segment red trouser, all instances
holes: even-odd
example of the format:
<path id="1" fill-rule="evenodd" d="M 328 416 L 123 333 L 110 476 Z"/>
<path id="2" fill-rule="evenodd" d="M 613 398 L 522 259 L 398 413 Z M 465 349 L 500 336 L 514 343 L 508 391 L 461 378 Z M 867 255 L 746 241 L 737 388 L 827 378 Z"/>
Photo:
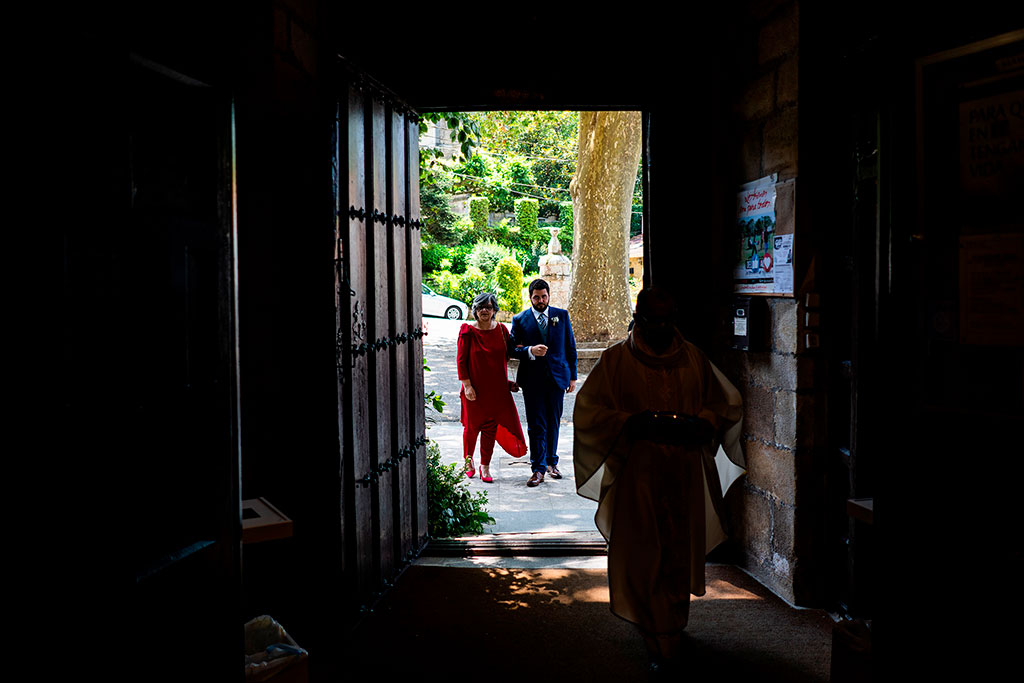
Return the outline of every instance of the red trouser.
<path id="1" fill-rule="evenodd" d="M 463 439 L 464 449 L 464 457 L 468 458 L 473 456 L 476 445 L 478 433 L 480 437 L 480 463 L 483 465 L 489 465 L 493 453 L 496 436 L 497 424 L 496 420 L 490 420 L 481 424 L 479 431 L 475 431 L 468 427 L 464 427 Z"/>

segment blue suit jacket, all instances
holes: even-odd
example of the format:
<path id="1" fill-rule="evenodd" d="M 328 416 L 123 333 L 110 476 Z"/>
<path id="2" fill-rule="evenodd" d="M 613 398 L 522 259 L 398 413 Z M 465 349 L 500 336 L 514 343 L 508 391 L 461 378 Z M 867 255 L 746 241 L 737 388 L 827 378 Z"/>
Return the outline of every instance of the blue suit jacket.
<path id="1" fill-rule="evenodd" d="M 545 378 L 550 377 L 558 387 L 564 390 L 568 388 L 570 380 L 577 380 L 577 350 L 568 313 L 565 309 L 549 307 L 544 311 L 548 317 L 548 341 L 543 341 L 532 307 L 521 312 L 514 317 L 510 338 L 512 356 L 520 360 L 516 382 L 526 390 L 543 387 Z M 528 347 L 544 343 L 548 348 L 546 355 L 530 361 Z"/>

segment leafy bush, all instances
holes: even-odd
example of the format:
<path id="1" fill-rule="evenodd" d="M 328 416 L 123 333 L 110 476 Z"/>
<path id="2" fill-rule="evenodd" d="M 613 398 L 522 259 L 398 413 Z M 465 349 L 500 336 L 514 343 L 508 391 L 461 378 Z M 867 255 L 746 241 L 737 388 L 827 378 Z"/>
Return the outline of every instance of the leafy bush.
<path id="1" fill-rule="evenodd" d="M 473 298 L 478 294 L 485 291 L 493 291 L 495 287 L 493 274 L 489 275 L 484 273 L 478 268 L 470 265 L 463 274 L 457 274 L 447 270 L 435 271 L 429 274 L 428 281 L 436 292 L 442 295 L 454 298 L 471 305 Z"/>
<path id="2" fill-rule="evenodd" d="M 475 266 L 486 274 L 493 273 L 497 264 L 501 259 L 510 255 L 509 250 L 505 247 L 493 241 L 488 240 L 476 244 L 469 256 L 468 262 L 470 266 Z"/>
<path id="3" fill-rule="evenodd" d="M 450 248 L 440 244 L 433 244 L 421 243 L 421 254 L 422 270 L 424 274 L 438 270 L 443 268 L 442 262 L 446 260 L 451 264 L 450 253 Z"/>
<path id="4" fill-rule="evenodd" d="M 486 507 L 488 500 L 486 492 L 480 491 L 472 494 L 469 490 L 462 469 L 457 462 L 446 465 L 441 463 L 440 448 L 434 441 L 428 441 L 427 452 L 428 533 L 435 538 L 441 538 L 483 533 L 484 524 L 494 524 L 495 520 L 488 514 Z"/>
<path id="5" fill-rule="evenodd" d="M 520 311 L 523 307 L 522 289 L 523 271 L 519 264 L 512 258 L 506 256 L 498 262 L 495 270 L 496 288 L 498 292 L 498 299 L 501 309 L 513 313 Z"/>
<path id="6" fill-rule="evenodd" d="M 451 270 L 455 273 L 464 273 L 469 264 L 468 259 L 472 251 L 473 245 L 460 244 L 454 247 L 449 250 L 448 257 L 451 261 Z"/>
<path id="7" fill-rule="evenodd" d="M 438 294 L 445 296 L 453 297 L 458 288 L 459 275 L 452 272 L 448 269 L 442 269 L 428 274 L 424 273 L 424 278 Z"/>
<path id="8" fill-rule="evenodd" d="M 427 448 L 428 533 L 436 538 L 483 533 L 483 524 L 492 524 L 496 521 L 489 515 L 486 509 L 488 498 L 485 492 L 470 493 L 457 462 L 444 466 L 440 459 L 440 448 L 436 442 L 428 440 Z M 428 414 L 431 408 L 440 414 L 446 404 L 439 395 L 432 391 L 424 394 L 424 404 Z M 424 362 L 424 371 L 431 371 Z"/>
<path id="9" fill-rule="evenodd" d="M 495 226 L 492 226 L 493 235 L 493 239 L 502 244 L 508 245 L 518 254 L 525 254 L 530 251 L 532 243 L 538 239 L 538 235 L 542 232 L 535 229 L 525 230 L 518 226 L 513 226 L 509 224 L 507 218 Z"/>
<path id="10" fill-rule="evenodd" d="M 486 229 L 488 223 L 489 205 L 489 201 L 487 197 L 477 196 L 469 198 L 470 217 L 475 228 L 479 230 Z"/>
<path id="11" fill-rule="evenodd" d="M 423 243 L 421 247 L 421 260 L 424 277 L 428 277 L 433 273 L 444 270 L 449 270 L 454 273 L 459 274 L 464 273 L 468 265 L 468 261 L 473 249 L 473 245 L 458 245 L 454 247 L 448 247 L 444 245 Z"/>
<path id="12" fill-rule="evenodd" d="M 459 276 L 456 291 L 452 296 L 470 305 L 475 296 L 486 291 L 491 291 L 495 288 L 493 273 L 485 273 L 477 267 L 471 265 L 467 268 L 465 273 Z"/>
<path id="13" fill-rule="evenodd" d="M 539 203 L 537 199 L 530 198 L 517 199 L 514 203 L 515 207 L 516 223 L 519 228 L 524 231 L 537 228 L 538 212 Z"/>

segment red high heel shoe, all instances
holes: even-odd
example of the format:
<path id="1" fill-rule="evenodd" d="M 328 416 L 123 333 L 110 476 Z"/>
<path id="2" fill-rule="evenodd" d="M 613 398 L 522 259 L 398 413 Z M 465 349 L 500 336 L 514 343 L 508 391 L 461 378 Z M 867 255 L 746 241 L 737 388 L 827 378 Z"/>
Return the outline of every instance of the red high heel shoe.
<path id="1" fill-rule="evenodd" d="M 465 458 L 467 468 L 466 473 L 467 478 L 473 478 L 476 472 L 472 456 Z"/>
<path id="2" fill-rule="evenodd" d="M 493 483 L 493 479 L 489 472 L 489 466 L 481 465 L 480 468 L 480 478 L 482 482 L 489 483 Z M 488 468 L 485 474 L 484 468 L 486 467 Z"/>

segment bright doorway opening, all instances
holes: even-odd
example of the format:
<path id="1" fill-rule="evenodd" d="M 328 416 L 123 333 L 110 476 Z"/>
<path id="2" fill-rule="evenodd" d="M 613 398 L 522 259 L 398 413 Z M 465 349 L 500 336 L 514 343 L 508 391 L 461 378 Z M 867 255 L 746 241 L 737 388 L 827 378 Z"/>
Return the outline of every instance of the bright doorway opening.
<path id="1" fill-rule="evenodd" d="M 427 438 L 437 444 L 442 465 L 464 471 L 459 377 L 456 362 L 459 329 L 473 320 L 469 309 L 474 297 L 481 292 L 495 292 L 502 310 L 497 320 L 511 328 L 511 317 L 529 305 L 528 283 L 540 276 L 552 283 L 552 306 L 569 309 L 570 285 L 580 250 L 571 184 L 579 171 L 581 111 L 490 111 L 482 112 L 422 114 L 421 133 L 421 195 L 424 337 L 425 390 L 442 402 L 440 413 L 427 405 Z M 572 421 L 575 393 L 566 394 L 558 441 L 560 480 L 548 478 L 538 487 L 525 486 L 531 474 L 530 454 L 515 459 L 496 445 L 490 467 L 493 483 L 483 483 L 478 474 L 459 482 L 473 495 L 486 495 L 485 509 L 495 523 L 483 525 L 483 535 L 577 535 L 582 540 L 598 541 L 600 536 L 592 522 L 597 503 L 577 496 L 572 461 Z M 638 160 L 630 175 L 631 192 L 626 191 L 621 236 L 629 240 L 622 275 L 630 311 L 643 281 L 643 188 Z M 607 340 L 593 354 L 579 334 L 578 390 Z M 562 289 L 549 274 L 552 252 L 560 252 L 569 273 Z M 513 395 L 527 443 L 529 430 L 521 391 Z M 508 379 L 516 379 L 517 361 L 509 361 Z M 637 125 L 635 143 L 639 151 L 641 133 Z M 479 443 L 474 453 L 477 467 L 480 462 Z M 625 336 L 627 323 L 622 321 L 620 338 Z"/>

